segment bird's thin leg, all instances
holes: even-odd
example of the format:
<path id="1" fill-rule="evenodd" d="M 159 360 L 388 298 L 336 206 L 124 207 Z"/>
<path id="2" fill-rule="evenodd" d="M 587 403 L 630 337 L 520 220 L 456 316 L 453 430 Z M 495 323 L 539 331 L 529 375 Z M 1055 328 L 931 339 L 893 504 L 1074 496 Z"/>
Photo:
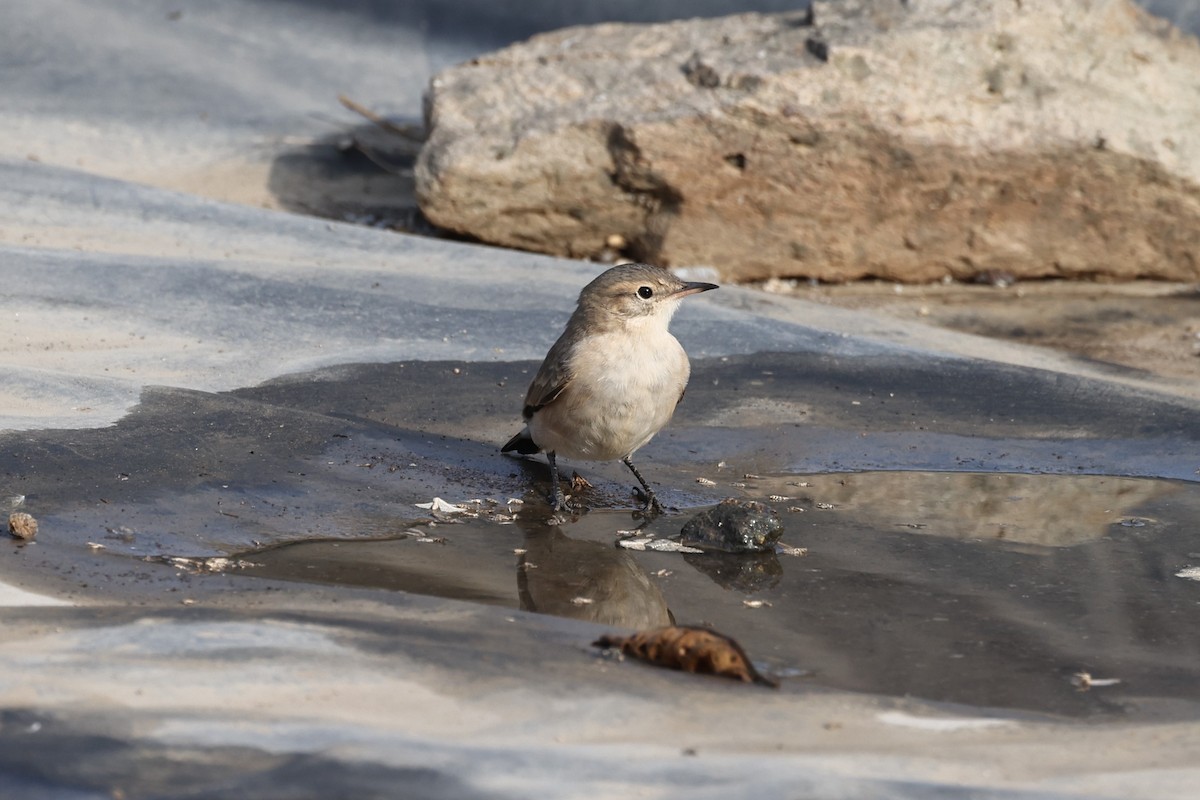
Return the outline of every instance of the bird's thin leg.
<path id="1" fill-rule="evenodd" d="M 646 509 L 651 510 L 657 513 L 661 513 L 663 509 L 656 496 L 647 482 L 632 462 L 630 457 L 627 456 L 621 460 L 630 470 L 637 479 L 643 488 L 646 499 Z"/>
<path id="2" fill-rule="evenodd" d="M 560 484 L 555 455 L 554 451 L 548 451 L 547 456 L 551 472 L 551 493 L 549 497 L 553 511 L 560 511 L 566 506 L 566 500 Z"/>

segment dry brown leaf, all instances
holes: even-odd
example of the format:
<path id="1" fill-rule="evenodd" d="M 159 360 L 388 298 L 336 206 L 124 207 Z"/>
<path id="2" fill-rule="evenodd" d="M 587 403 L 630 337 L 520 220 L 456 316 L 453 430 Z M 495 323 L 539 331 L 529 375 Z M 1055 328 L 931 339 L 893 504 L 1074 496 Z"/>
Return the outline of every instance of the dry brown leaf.
<path id="1" fill-rule="evenodd" d="M 709 674 L 776 687 L 777 682 L 763 675 L 756 670 L 742 648 L 732 638 L 705 628 L 689 626 L 670 626 L 637 632 L 629 636 L 603 635 L 593 644 L 598 647 L 619 649 L 624 654 L 660 666 L 700 674 Z"/>

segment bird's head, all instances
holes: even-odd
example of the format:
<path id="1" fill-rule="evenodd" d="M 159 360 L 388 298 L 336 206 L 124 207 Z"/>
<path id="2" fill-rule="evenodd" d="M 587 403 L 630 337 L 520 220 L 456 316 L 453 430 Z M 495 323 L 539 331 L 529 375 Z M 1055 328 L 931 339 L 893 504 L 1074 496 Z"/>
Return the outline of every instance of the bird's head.
<path id="1" fill-rule="evenodd" d="M 582 290 L 579 300 L 579 307 L 604 312 L 629 321 L 642 320 L 649 318 L 659 319 L 665 324 L 673 316 L 681 299 L 686 296 L 718 288 L 716 284 L 697 282 L 685 282 L 664 268 L 643 264 L 625 264 L 611 268 L 596 278 Z"/>

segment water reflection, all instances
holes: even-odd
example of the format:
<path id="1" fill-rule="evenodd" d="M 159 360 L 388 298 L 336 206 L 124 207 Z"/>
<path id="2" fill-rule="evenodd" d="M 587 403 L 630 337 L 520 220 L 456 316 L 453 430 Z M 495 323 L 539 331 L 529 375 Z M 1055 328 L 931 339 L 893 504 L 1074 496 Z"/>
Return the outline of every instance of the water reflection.
<path id="1" fill-rule="evenodd" d="M 503 526 L 477 521 L 413 529 L 387 521 L 373 520 L 363 526 L 381 537 L 364 541 L 324 540 L 300 542 L 243 553 L 235 560 L 247 565 L 238 572 L 280 579 L 400 590 L 506 606 L 626 628 L 640 628 L 668 624 L 673 620 L 659 586 L 630 553 L 614 547 L 608 535 L 605 541 L 577 540 L 565 534 L 560 526 L 548 524 L 549 513 L 536 507 L 515 515 L 515 525 Z"/>
<path id="2" fill-rule="evenodd" d="M 525 550 L 517 572 L 521 609 L 584 620 L 619 627 L 636 629 L 670 624 L 672 618 L 661 590 L 630 553 L 599 542 L 574 540 L 555 529 L 527 530 Z"/>
<path id="3" fill-rule="evenodd" d="M 778 556 L 774 552 L 734 554 L 709 552 L 701 554 L 687 554 L 683 556 L 684 561 L 698 572 L 706 575 L 723 589 L 748 594 L 773 588 L 778 585 L 783 575 L 783 568 Z"/>
<path id="4" fill-rule="evenodd" d="M 1054 547 L 1069 546 L 1103 537 L 1110 526 L 1157 497 L 1180 491 L 1181 483 L 1105 476 L 1072 476 L 978 473 L 892 472 L 888 473 L 853 473 L 758 479 L 748 487 L 767 495 L 791 496 L 790 506 L 821 512 L 831 505 L 836 511 L 853 514 L 860 524 L 872 524 L 883 530 L 905 528 L 924 534 L 960 539 L 992 539 Z"/>
<path id="5" fill-rule="evenodd" d="M 656 626 L 676 617 L 683 624 L 707 623 L 738 639 L 755 658 L 775 668 L 804 670 L 825 687 L 1057 713 L 1177 713 L 1200 701 L 1200 583 L 1176 575 L 1200 564 L 1200 485 L 1177 482 L 1119 478 L 935 473 L 862 473 L 749 479 L 743 491 L 759 500 L 769 497 L 785 522 L 784 542 L 808 549 L 807 557 L 633 552 L 614 547 L 617 531 L 634 524 L 629 512 L 597 511 L 551 526 L 543 506 L 530 501 L 508 526 L 481 518 L 436 528 L 444 545 L 408 537 L 387 541 L 306 542 L 240 556 L 261 565 L 248 571 L 273 577 L 382 587 L 504 605 L 629 628 Z M 676 534 L 688 515 L 655 518 L 644 530 L 661 538 Z M 1121 683 L 1081 692 L 1070 678 L 1080 670 Z M 386 524 L 364 520 L 364 530 Z"/>

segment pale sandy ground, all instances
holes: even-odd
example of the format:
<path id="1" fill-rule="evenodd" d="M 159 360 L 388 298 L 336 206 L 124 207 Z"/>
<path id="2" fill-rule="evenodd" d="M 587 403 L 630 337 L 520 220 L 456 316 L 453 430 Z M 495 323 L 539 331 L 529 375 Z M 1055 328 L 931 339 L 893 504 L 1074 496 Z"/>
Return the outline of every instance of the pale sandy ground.
<path id="1" fill-rule="evenodd" d="M 33 593 L 5 583 L 0 582 L 0 606 L 18 607 L 25 606 L 49 606 L 72 605 L 68 602 L 48 595 Z"/>
<path id="2" fill-rule="evenodd" d="M 259 750 L 295 759 L 312 750 L 402 787 L 417 776 L 387 770 L 451 770 L 476 791 L 499 797 L 790 797 L 1179 798 L 1192 797 L 1196 768 L 1188 765 L 1200 742 L 1195 724 L 1085 725 L 1013 720 L 959 710 L 929 708 L 917 701 L 819 693 L 779 693 L 593 659 L 570 625 L 532 623 L 450 602 L 435 608 L 420 603 L 410 607 L 351 606 L 306 620 L 300 610 L 281 617 L 262 609 L 256 620 L 204 613 L 104 619 L 80 627 L 48 614 L 7 625 L 3 640 L 6 658 L 39 668 L 9 675 L 4 699 L 11 704 L 63 709 L 56 719 L 34 718 L 41 746 L 78 764 L 80 772 L 103 769 L 114 785 L 143 788 L 174 761 L 192 757 L 221 771 L 226 786 L 256 764 L 250 755 Z M 59 744 L 60 728 L 114 735 L 103 709 L 120 709 L 125 728 L 147 752 L 139 759 L 110 746 L 94 756 L 78 743 Z M 482 662 L 463 674 L 438 666 L 443 659 L 461 657 L 476 649 L 504 653 L 503 663 Z M 338 771 L 329 770 L 289 797 L 339 787 Z M 211 747 L 237 748 L 228 764 L 201 754 Z M 119 775 L 140 763 L 146 778 L 123 785 Z M 194 788 L 217 777 L 188 777 L 181 785 Z M 462 797 L 461 786 L 423 796 Z M 439 633 L 413 635 L 414 626 L 434 626 Z M 355 629 L 343 613 L 371 627 Z M 275 776 L 271 788 L 277 794 L 285 776 Z M 170 747 L 170 762 L 152 747 Z"/>

